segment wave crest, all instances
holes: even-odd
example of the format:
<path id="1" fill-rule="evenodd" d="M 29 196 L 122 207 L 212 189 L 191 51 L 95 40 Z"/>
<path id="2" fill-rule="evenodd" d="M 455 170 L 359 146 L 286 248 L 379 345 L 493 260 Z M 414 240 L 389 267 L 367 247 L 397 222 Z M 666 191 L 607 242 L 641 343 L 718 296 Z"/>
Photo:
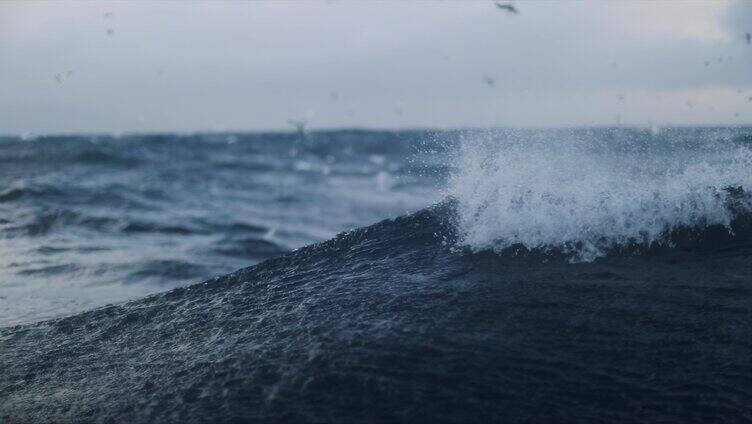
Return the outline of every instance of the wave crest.
<path id="1" fill-rule="evenodd" d="M 596 143 L 577 140 L 465 140 L 459 150 L 457 171 L 450 180 L 450 195 L 457 200 L 457 225 L 461 243 L 476 251 L 487 250 L 501 251 L 513 247 L 537 250 L 562 252 L 574 261 L 590 261 L 626 246 L 671 243 L 671 231 L 686 228 L 721 226 L 730 231 L 735 216 L 752 212 L 752 199 L 744 190 L 752 185 L 752 151 L 747 147 L 721 140 L 707 140 L 702 143 L 685 143 L 676 140 L 647 138 L 615 141 L 612 149 Z"/>

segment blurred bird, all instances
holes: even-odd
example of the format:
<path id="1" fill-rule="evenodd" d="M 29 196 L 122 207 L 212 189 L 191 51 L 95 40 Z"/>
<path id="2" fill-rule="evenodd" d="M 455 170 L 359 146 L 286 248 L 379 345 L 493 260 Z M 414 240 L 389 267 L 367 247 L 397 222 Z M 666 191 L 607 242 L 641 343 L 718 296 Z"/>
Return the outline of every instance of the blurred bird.
<path id="1" fill-rule="evenodd" d="M 748 31 L 745 35 L 745 39 L 748 45 L 752 44 L 752 34 L 749 32 Z"/>
<path id="2" fill-rule="evenodd" d="M 73 70 L 68 70 L 66 71 L 61 73 L 57 73 L 53 76 L 57 82 L 57 83 L 61 84 L 66 80 L 70 78 L 73 74 Z"/>
<path id="3" fill-rule="evenodd" d="M 508 12 L 513 14 L 517 14 L 519 13 L 515 6 L 511 3 L 507 3 L 495 2 L 496 7 L 502 10 L 504 10 Z"/>
<path id="4" fill-rule="evenodd" d="M 306 131 L 307 120 L 303 119 L 304 120 L 297 120 L 289 119 L 288 122 L 291 126 L 295 127 L 296 131 L 301 134 L 304 134 Z"/>
<path id="5" fill-rule="evenodd" d="M 295 120 L 290 118 L 287 123 L 294 127 L 296 132 L 297 136 L 295 140 L 296 144 L 299 143 L 305 143 L 307 139 L 307 134 L 306 127 L 309 122 L 305 119 Z M 291 157 L 297 155 L 297 148 L 294 148 L 291 153 Z"/>
<path id="6" fill-rule="evenodd" d="M 108 36 L 112 36 L 114 33 L 114 29 L 110 28 L 108 29 L 107 29 L 106 33 Z"/>
<path id="7" fill-rule="evenodd" d="M 483 75 L 482 77 L 483 83 L 489 86 L 489 87 L 493 87 L 495 85 L 495 81 L 492 77 L 487 75 Z"/>

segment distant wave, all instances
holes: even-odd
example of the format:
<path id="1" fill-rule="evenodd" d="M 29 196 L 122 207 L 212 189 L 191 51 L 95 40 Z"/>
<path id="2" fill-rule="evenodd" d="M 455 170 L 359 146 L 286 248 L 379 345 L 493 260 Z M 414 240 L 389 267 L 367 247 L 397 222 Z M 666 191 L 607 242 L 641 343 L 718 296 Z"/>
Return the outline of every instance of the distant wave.
<path id="1" fill-rule="evenodd" d="M 221 240 L 216 243 L 215 252 L 223 255 L 241 258 L 249 258 L 264 259 L 280 255 L 290 250 L 272 241 L 259 237 L 243 237 L 233 236 Z"/>
<path id="2" fill-rule="evenodd" d="M 69 149 L 64 145 L 65 141 L 57 141 L 64 146 L 52 146 L 49 151 L 40 153 L 34 149 L 21 145 L 15 145 L 10 143 L 0 144 L 0 162 L 7 166 L 37 166 L 44 167 L 70 165 L 104 166 L 129 168 L 141 165 L 141 159 L 106 146 L 91 144 L 83 148 L 79 145 Z M 36 144 L 43 144 L 45 141 L 35 141 Z"/>
<path id="3" fill-rule="evenodd" d="M 52 196 L 56 196 L 61 194 L 60 190 L 50 187 L 39 188 L 23 187 L 12 187 L 4 190 L 0 191 L 0 203 L 13 202 L 25 198 L 42 198 Z"/>

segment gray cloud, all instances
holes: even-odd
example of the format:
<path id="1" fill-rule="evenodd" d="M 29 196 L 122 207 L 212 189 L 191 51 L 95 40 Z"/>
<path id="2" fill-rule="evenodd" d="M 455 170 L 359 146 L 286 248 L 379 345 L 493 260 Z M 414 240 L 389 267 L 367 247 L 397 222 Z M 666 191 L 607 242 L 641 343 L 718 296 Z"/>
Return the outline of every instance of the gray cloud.
<path id="1" fill-rule="evenodd" d="M 752 49 L 743 43 L 744 26 L 751 21 L 750 2 L 718 3 L 689 2 L 657 5 L 647 2 L 519 2 L 520 15 L 510 16 L 495 9 L 492 2 L 333 2 L 171 3 L 3 3 L 0 7 L 0 133 L 237 130 L 286 129 L 288 119 L 312 114 L 312 127 L 396 127 L 611 125 L 618 113 L 626 123 L 643 124 L 650 120 L 670 124 L 752 123 L 752 106 L 737 90 L 752 94 Z M 74 74 L 59 84 L 54 75 L 69 70 Z M 483 83 L 482 75 L 491 75 L 496 82 L 493 88 Z M 689 109 L 685 103 L 690 97 L 696 107 Z"/>

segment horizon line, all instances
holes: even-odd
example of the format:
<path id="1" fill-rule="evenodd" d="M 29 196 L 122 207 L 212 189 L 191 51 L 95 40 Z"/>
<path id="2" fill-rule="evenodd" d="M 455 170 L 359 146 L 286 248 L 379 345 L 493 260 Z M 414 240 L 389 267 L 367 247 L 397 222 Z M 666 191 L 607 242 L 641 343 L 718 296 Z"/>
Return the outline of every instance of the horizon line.
<path id="1" fill-rule="evenodd" d="M 395 133 L 408 132 L 445 132 L 478 131 L 505 131 L 514 130 L 518 131 L 567 130 L 585 130 L 589 129 L 616 130 L 650 130 L 651 126 L 628 124 L 620 124 L 618 125 L 571 125 L 549 126 L 506 126 L 486 127 L 476 126 L 438 127 L 379 127 L 357 126 L 329 127 L 315 127 L 304 132 L 308 134 L 342 132 L 391 132 Z M 298 132 L 295 128 L 288 129 L 263 129 L 245 130 L 235 129 L 169 130 L 119 131 L 103 132 L 99 131 L 91 132 L 84 131 L 78 132 L 73 131 L 6 133 L 0 133 L 0 138 L 12 138 L 33 139 L 42 137 L 103 136 L 116 138 L 134 136 L 183 135 L 183 136 L 211 134 L 222 135 L 255 134 L 294 134 Z M 662 130 L 698 128 L 703 129 L 752 129 L 752 122 L 742 124 L 678 124 L 660 125 L 656 127 Z"/>

